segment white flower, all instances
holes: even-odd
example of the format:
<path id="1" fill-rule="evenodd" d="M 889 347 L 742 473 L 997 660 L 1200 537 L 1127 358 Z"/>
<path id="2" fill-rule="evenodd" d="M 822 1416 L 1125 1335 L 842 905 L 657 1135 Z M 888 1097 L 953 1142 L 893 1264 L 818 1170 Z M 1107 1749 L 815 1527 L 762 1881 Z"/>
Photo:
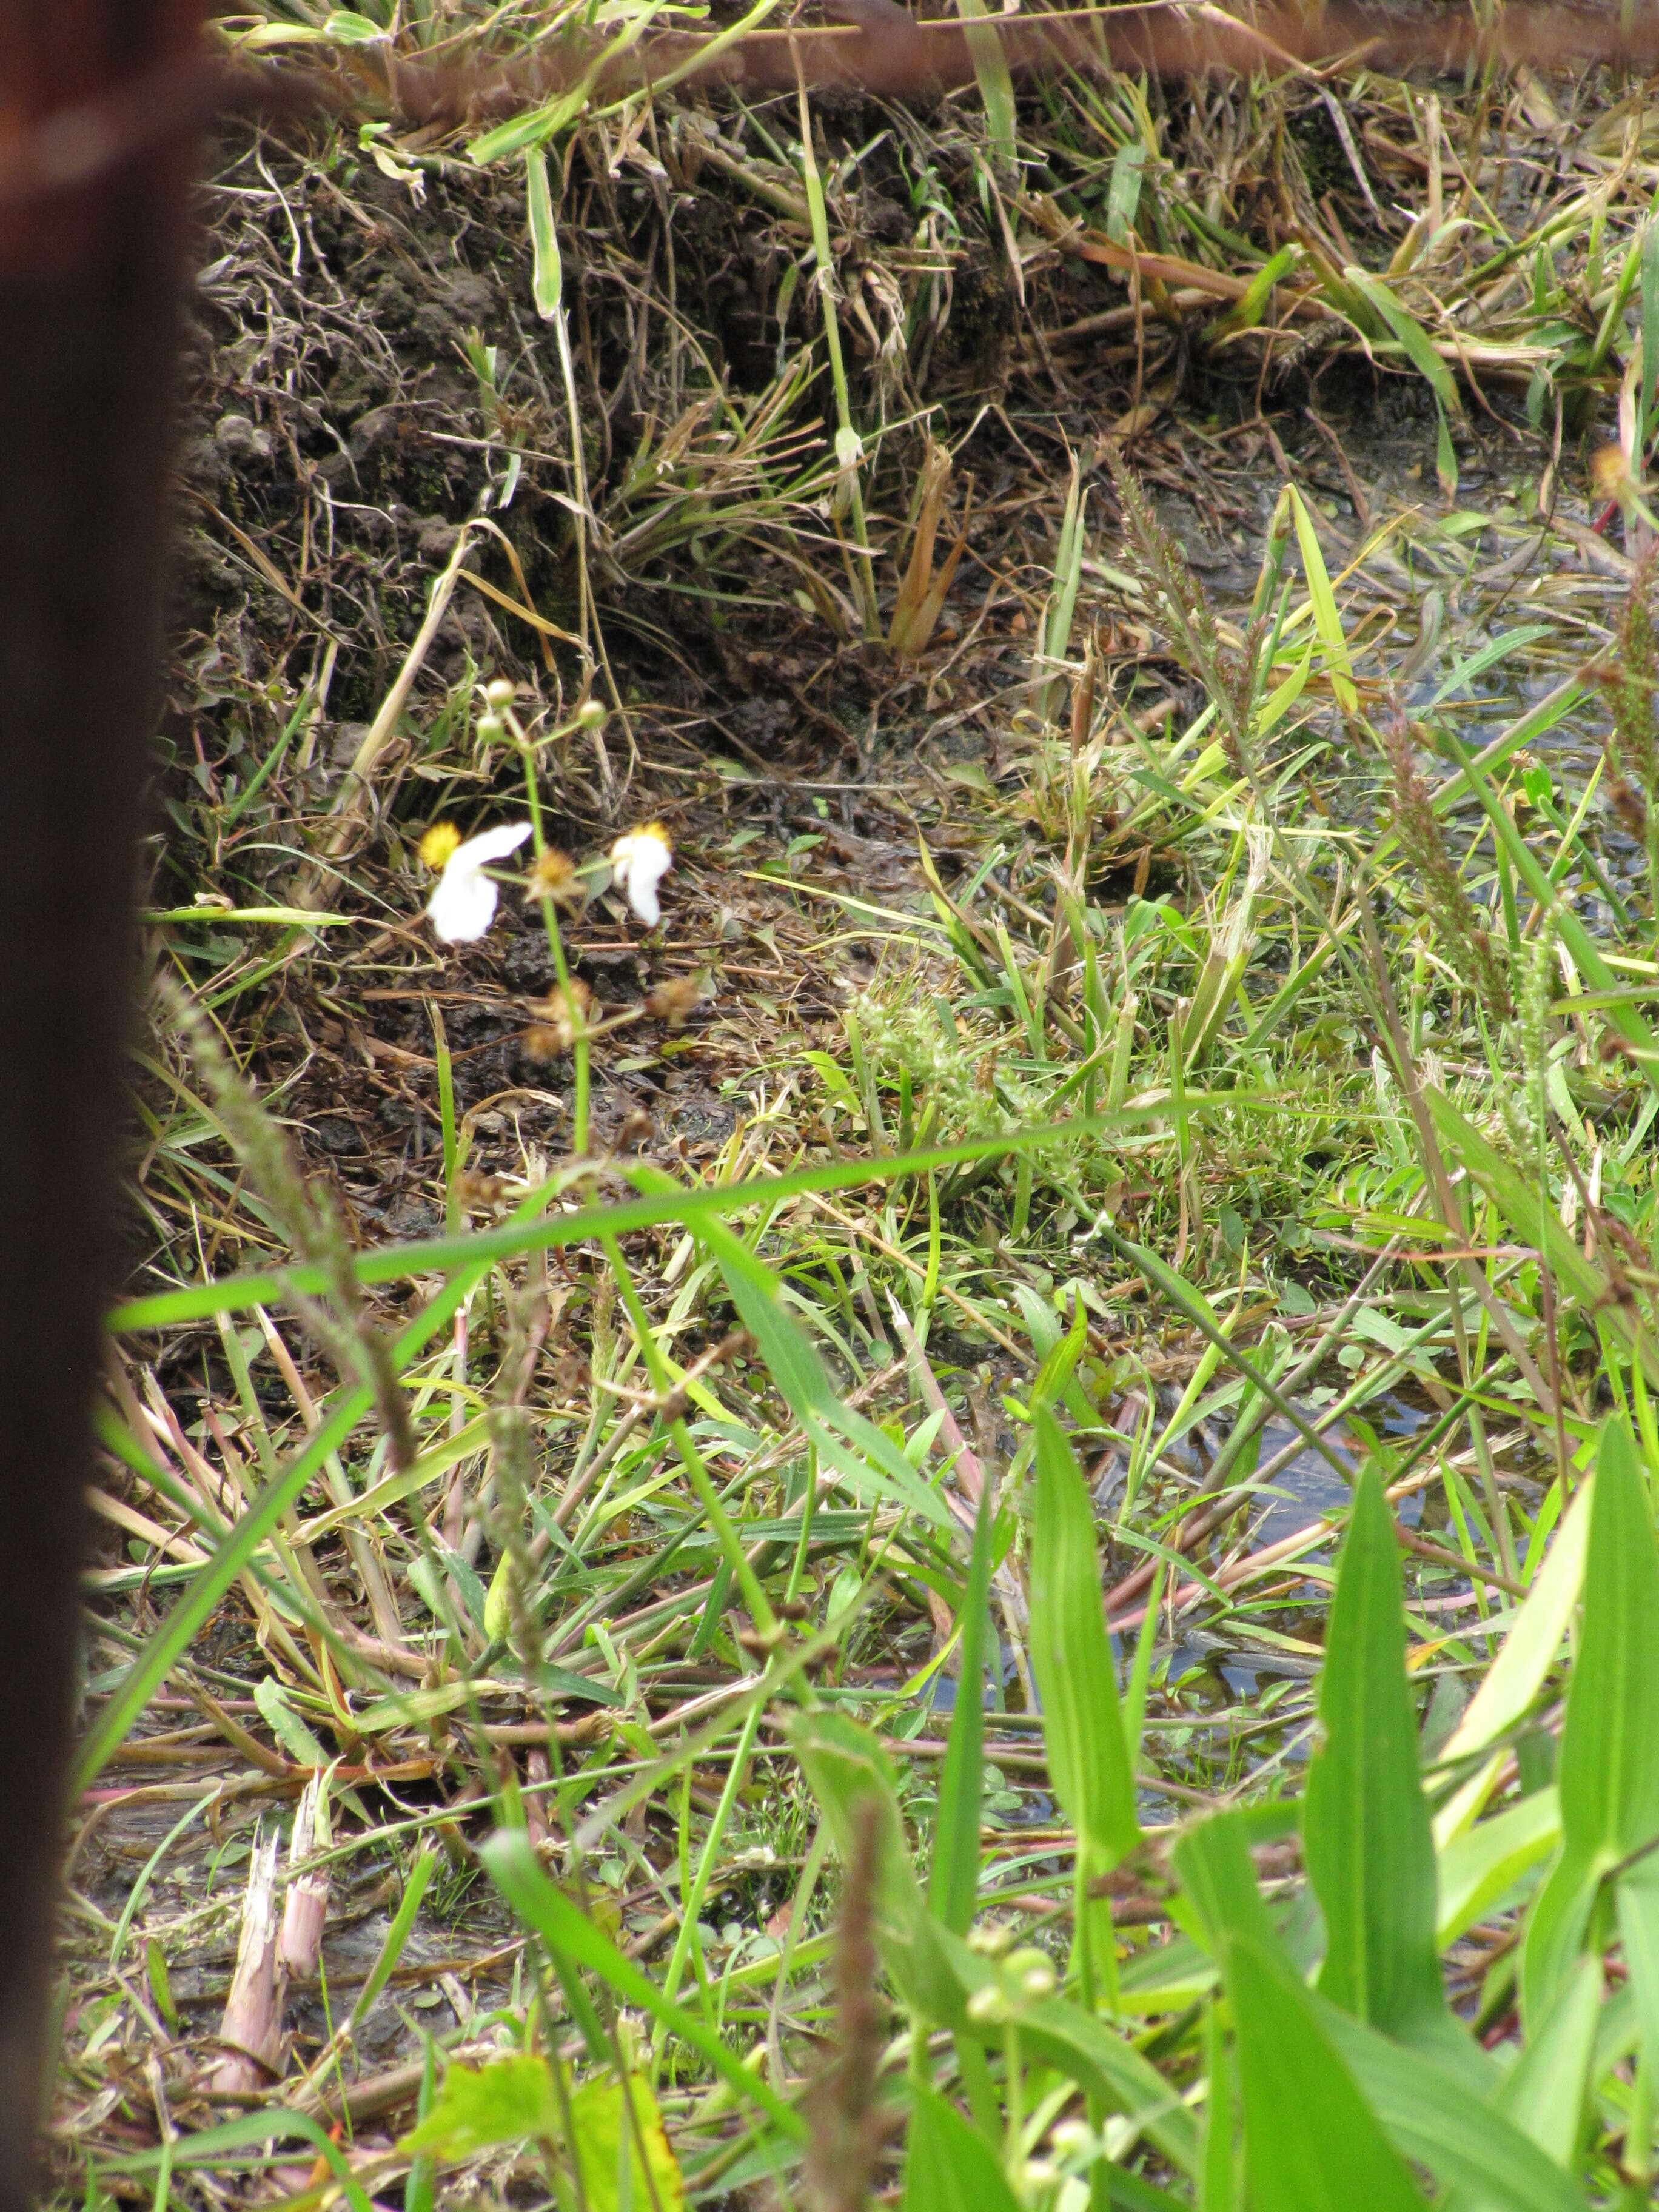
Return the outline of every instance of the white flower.
<path id="1" fill-rule="evenodd" d="M 672 865 L 672 851 L 666 833 L 659 824 L 653 823 L 620 836 L 611 847 L 610 859 L 615 886 L 624 891 L 634 913 L 648 927 L 655 927 L 661 919 L 657 886 Z"/>
<path id="2" fill-rule="evenodd" d="M 532 834 L 528 821 L 499 825 L 460 843 L 449 856 L 426 910 L 437 937 L 445 943 L 470 942 L 480 939 L 489 928 L 498 903 L 497 884 L 483 872 L 488 863 L 502 859 L 515 850 Z"/>

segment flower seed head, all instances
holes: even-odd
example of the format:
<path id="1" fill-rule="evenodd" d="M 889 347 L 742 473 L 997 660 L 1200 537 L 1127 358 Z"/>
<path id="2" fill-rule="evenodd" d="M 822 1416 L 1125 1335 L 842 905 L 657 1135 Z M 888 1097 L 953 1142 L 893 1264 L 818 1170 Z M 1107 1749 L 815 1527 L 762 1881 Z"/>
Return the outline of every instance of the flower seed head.
<path id="1" fill-rule="evenodd" d="M 645 998 L 645 1011 L 649 1018 L 665 1022 L 671 1029 L 680 1029 L 702 1000 L 701 983 L 696 976 L 667 979 L 653 987 Z"/>
<path id="2" fill-rule="evenodd" d="M 575 868 L 569 856 L 559 848 L 549 847 L 533 861 L 529 873 L 526 895 L 530 899 L 549 897 L 557 902 L 568 902 L 579 895 Z"/>

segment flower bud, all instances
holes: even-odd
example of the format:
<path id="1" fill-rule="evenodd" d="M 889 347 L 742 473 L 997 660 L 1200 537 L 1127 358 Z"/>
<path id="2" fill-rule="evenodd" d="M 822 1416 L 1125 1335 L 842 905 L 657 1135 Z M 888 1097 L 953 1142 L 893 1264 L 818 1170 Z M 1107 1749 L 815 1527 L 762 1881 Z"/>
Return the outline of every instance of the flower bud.
<path id="1" fill-rule="evenodd" d="M 475 726 L 476 735 L 483 742 L 492 742 L 501 738 L 504 733 L 505 726 L 498 714 L 492 710 L 478 718 Z"/>
<path id="2" fill-rule="evenodd" d="M 1046 1997 L 1053 1994 L 1056 1986 L 1055 1969 L 1047 1954 L 1033 1948 L 1026 1948 L 1012 1954 L 1006 1961 L 1006 1972 L 1023 1995 L 1034 2000 Z"/>
<path id="3" fill-rule="evenodd" d="M 608 718 L 608 711 L 600 702 L 590 696 L 583 701 L 575 711 L 575 720 L 578 726 L 585 731 L 592 732 L 601 728 Z"/>
<path id="4" fill-rule="evenodd" d="M 974 1928 L 969 1933 L 967 1939 L 969 1948 L 981 1957 L 994 1959 L 1006 1955 L 1012 1941 L 1011 1931 L 1001 1923 L 988 1923 Z"/>
<path id="5" fill-rule="evenodd" d="M 515 695 L 515 687 L 510 680 L 504 678 L 496 678 L 489 682 L 485 687 L 485 697 L 491 708 L 497 710 L 510 705 Z"/>
<path id="6" fill-rule="evenodd" d="M 966 2011 L 969 2020 L 977 2027 L 992 2027 L 1000 2025 L 1009 2017 L 1007 2002 L 1001 1989 L 994 1984 L 988 1984 L 973 1991 L 967 2000 Z"/>

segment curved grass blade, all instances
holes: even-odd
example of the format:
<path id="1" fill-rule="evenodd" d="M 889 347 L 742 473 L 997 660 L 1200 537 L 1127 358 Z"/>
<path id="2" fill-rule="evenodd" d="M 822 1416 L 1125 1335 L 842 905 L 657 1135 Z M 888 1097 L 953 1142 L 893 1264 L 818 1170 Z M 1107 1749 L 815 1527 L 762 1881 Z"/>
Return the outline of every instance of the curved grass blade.
<path id="1" fill-rule="evenodd" d="M 634 1200 L 549 1215 L 545 1210 L 569 1185 L 569 1177 L 551 1182 L 530 1195 L 514 1218 L 495 1229 L 390 1243 L 351 1256 L 352 1280 L 365 1286 L 477 1266 L 479 1269 L 532 1252 L 612 1237 L 672 1222 L 701 1231 L 702 1224 L 758 1206 L 774 1208 L 791 1196 L 904 1178 L 1022 1154 L 1094 1135 L 1121 1134 L 1167 1121 L 1169 1106 L 1158 1102 L 933 1146 L 883 1158 L 848 1157 L 740 1183 L 664 1189 L 655 1170 L 656 1188 Z M 291 1293 L 321 1296 L 334 1288 L 334 1278 L 319 1264 L 257 1268 L 125 1302 L 110 1314 L 106 1326 L 120 1334 L 168 1327 L 281 1300 Z M 1194 1115 L 1213 1109 L 1231 1116 L 1246 1106 L 1265 1112 L 1283 1110 L 1286 1102 L 1279 1095 L 1237 1090 L 1186 1093 L 1186 1110 Z"/>

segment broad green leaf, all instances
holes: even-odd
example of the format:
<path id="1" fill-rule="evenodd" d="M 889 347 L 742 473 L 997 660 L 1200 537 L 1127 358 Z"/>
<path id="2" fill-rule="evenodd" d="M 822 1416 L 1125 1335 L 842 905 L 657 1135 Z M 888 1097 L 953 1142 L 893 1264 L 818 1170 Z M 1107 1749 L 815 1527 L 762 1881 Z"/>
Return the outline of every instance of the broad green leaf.
<path id="1" fill-rule="evenodd" d="M 860 1823 L 873 1816 L 878 1823 L 875 1935 L 884 1961 L 908 2002 L 929 2020 L 959 2029 L 965 2025 L 964 1993 L 977 1984 L 951 1967 L 942 1948 L 950 1934 L 927 1911 L 909 1852 L 891 1771 L 877 1740 L 848 1717 L 832 1711 L 817 1710 L 792 1717 L 789 1741 L 823 1811 L 832 1840 L 844 1863 L 851 1858 L 859 1838 Z"/>
<path id="2" fill-rule="evenodd" d="M 1200 2212 L 1237 2212 L 1238 2187 L 1232 2057 L 1222 2029 L 1221 2008 L 1212 2002 L 1207 2007 L 1206 2044 L 1207 2096 L 1201 2177 Z"/>
<path id="3" fill-rule="evenodd" d="M 912 2090 L 912 2109 L 905 2168 L 902 2212 L 1020 2212 L 996 2154 L 946 2100 L 919 2084 Z"/>
<path id="4" fill-rule="evenodd" d="M 1035 1413 L 1036 1495 L 1030 1577 L 1030 1651 L 1054 1791 L 1078 1838 L 1078 1887 L 1114 1869 L 1139 1840 L 1133 1785 L 1104 1620 L 1102 1582 L 1088 1492 L 1067 1442 L 1051 1413 L 1042 1407 Z M 1115 1954 L 1109 1899 L 1093 1899 L 1078 1929 L 1078 1943 L 1109 1990 L 1115 1985 Z"/>
<path id="5" fill-rule="evenodd" d="M 979 1880 L 983 1723 L 982 1681 L 991 1567 L 992 1490 L 988 1481 L 982 1490 L 975 1526 L 972 1559 L 963 1602 L 957 1693 L 939 1789 L 928 1901 L 935 1916 L 951 1931 L 963 1935 L 971 1924 L 977 1905 Z"/>
<path id="6" fill-rule="evenodd" d="M 1634 1444 L 1622 1418 L 1613 1416 L 1601 1427 L 1584 1580 L 1584 1616 L 1579 1652 L 1569 1689 L 1558 1772 L 1563 1834 L 1561 1854 L 1532 1909 L 1522 1954 L 1522 1998 L 1528 2021 L 1540 2018 L 1581 1942 L 1600 1881 L 1613 1867 L 1659 1836 L 1659 1559 Z"/>
<path id="7" fill-rule="evenodd" d="M 326 1768 L 330 1763 L 330 1753 L 289 1701 L 275 1676 L 264 1675 L 254 1685 L 254 1703 L 282 1747 L 300 1765 Z"/>
<path id="8" fill-rule="evenodd" d="M 623 2106 L 622 2086 L 613 2079 L 591 2080 L 571 2096 L 568 2154 L 579 2171 L 580 2188 L 573 2187 L 571 2174 L 562 2166 L 557 2175 L 557 2193 L 562 2212 L 684 2212 L 686 2200 L 680 2170 L 665 2133 L 661 2116 L 650 2085 L 641 2076 L 629 2075 L 627 2085 L 632 2119 Z"/>
<path id="9" fill-rule="evenodd" d="M 467 145 L 468 158 L 481 167 L 529 147 L 541 145 L 579 117 L 586 105 L 592 88 L 592 68 L 575 86 L 535 109 L 526 111 L 481 135 Z"/>
<path id="10" fill-rule="evenodd" d="M 750 2071 L 717 2034 L 661 1992 L 654 1981 L 623 1954 L 550 1881 L 538 1862 L 527 1835 L 521 1830 L 500 1830 L 481 1846 L 480 1856 L 489 1875 L 518 1915 L 554 1953 L 599 1976 L 625 2004 L 644 2010 L 696 2052 L 738 2094 L 739 2103 L 757 2105 L 790 2141 L 801 2142 L 805 2135 L 805 2121 L 765 2081 Z"/>
<path id="11" fill-rule="evenodd" d="M 1469 1928 L 1488 1915 L 1526 1874 L 1547 1858 L 1559 1844 L 1561 1830 L 1559 1792 L 1553 1785 L 1531 1793 L 1487 1820 L 1455 1838 L 1438 1855 L 1437 1944 L 1443 1950 Z"/>
<path id="12" fill-rule="evenodd" d="M 1131 139 L 1120 148 L 1113 161 L 1108 191 L 1105 226 L 1109 238 L 1119 245 L 1126 244 L 1128 227 L 1135 222 L 1142 185 L 1147 149 L 1143 141 Z"/>
<path id="13" fill-rule="evenodd" d="M 491 1641 L 507 1641 L 512 1633 L 511 1577 L 514 1571 L 512 1553 L 503 1550 L 486 1592 L 483 1617 L 483 1627 L 485 1637 Z"/>
<path id="14" fill-rule="evenodd" d="M 1619 1877 L 1616 1885 L 1618 1917 L 1629 1982 L 1639 2021 L 1642 2045 L 1651 2076 L 1659 2077 L 1659 1853 L 1650 1853 L 1638 1859 Z"/>
<path id="15" fill-rule="evenodd" d="M 1234 1937 L 1228 1946 L 1227 1973 L 1235 2015 L 1244 2133 L 1247 2200 L 1253 2212 L 1422 2212 L 1423 2199 L 1323 2028 L 1305 1990 L 1262 1948 L 1245 1937 Z"/>
<path id="16" fill-rule="evenodd" d="M 1437 1893 L 1433 1840 L 1419 1776 L 1416 1715 L 1405 1668 L 1406 1646 L 1397 1539 L 1379 1474 L 1370 1466 L 1357 1486 L 1327 1637 L 1319 1702 L 1324 1741 L 1311 1762 L 1304 1821 L 1304 1862 L 1325 1918 L 1328 1944 L 1320 1981 L 1321 1992 L 1343 2009 L 1398 2037 L 1437 2031 L 1445 2019 L 1445 2002 L 1435 1938 Z"/>
<path id="17" fill-rule="evenodd" d="M 466 2160 L 492 2148 L 535 2138 L 557 2141 L 563 2133 L 556 2087 L 545 2059 L 521 2051 L 493 2060 L 477 2069 L 458 2063 L 451 2065 L 428 2113 L 398 2144 L 404 2153 L 450 2160 Z"/>
<path id="18" fill-rule="evenodd" d="M 1497 2094 L 1502 2079 L 1490 2060 L 1468 2043 L 1475 2066 L 1443 2064 L 1437 2051 L 1431 2056 L 1395 2042 L 1316 2000 L 1316 2015 L 1392 2144 L 1402 2157 L 1430 2172 L 1444 2186 L 1472 2191 L 1507 2212 L 1585 2212 L 1583 2196 L 1576 2184 L 1520 2128 L 1486 2101 Z"/>
<path id="19" fill-rule="evenodd" d="M 879 1827 L 876 1892 L 878 1912 L 893 1933 L 908 1941 L 925 1908 L 908 1846 L 894 1779 L 887 1759 L 874 1737 L 849 1717 L 836 1711 L 819 1709 L 792 1716 L 788 1737 L 824 1814 L 838 1855 L 845 1863 L 855 1855 L 861 1821 L 874 1817 Z"/>
<path id="20" fill-rule="evenodd" d="M 363 45 L 390 40 L 391 33 L 356 11 L 336 9 L 326 20 L 323 27 L 323 36 L 340 44 Z"/>
<path id="21" fill-rule="evenodd" d="M 1554 2002 L 1504 2078 L 1495 2103 L 1498 2109 L 1560 2166 L 1569 2166 L 1577 2145 L 1601 2009 L 1602 1982 L 1600 1961 L 1582 1959 L 1559 1988 Z"/>
<path id="22" fill-rule="evenodd" d="M 1245 1936 L 1265 1952 L 1273 1952 L 1279 1942 L 1256 1881 L 1244 1821 L 1237 1813 L 1215 1814 L 1194 1824 L 1182 1833 L 1171 1852 L 1171 1863 L 1205 1942 L 1218 1958 L 1224 1958 L 1227 1942 L 1234 1936 Z"/>
<path id="23" fill-rule="evenodd" d="M 1291 674 L 1282 680 L 1266 698 L 1256 720 L 1255 730 L 1258 737 L 1265 737 L 1296 703 L 1305 686 L 1313 667 L 1314 641 L 1310 637 L 1292 663 Z"/>
<path id="24" fill-rule="evenodd" d="M 429 2112 L 398 2146 L 404 2153 L 453 2161 L 472 2158 L 492 2148 L 532 2140 L 562 2144 L 580 2172 L 580 2194 L 562 2165 L 556 2178 L 560 2205 L 592 2212 L 620 2212 L 624 2203 L 659 2212 L 684 2212 L 685 2200 L 679 2169 L 667 2142 L 653 2094 L 644 2079 L 632 2077 L 628 2085 L 634 2123 L 626 2122 L 621 2086 L 613 2079 L 596 2079 L 569 2094 L 569 2133 L 556 2081 L 545 2058 L 517 2052 L 488 2063 L 479 2069 L 453 2063 Z M 624 2129 L 629 2172 L 622 2173 Z"/>
<path id="25" fill-rule="evenodd" d="M 1006 174 L 1014 173 L 1018 155 L 1017 104 L 1008 62 L 997 32 L 981 21 L 988 12 L 982 0 L 957 0 L 958 12 L 965 21 L 964 39 L 975 68 L 977 88 L 985 110 L 988 137 L 1000 168 Z"/>

